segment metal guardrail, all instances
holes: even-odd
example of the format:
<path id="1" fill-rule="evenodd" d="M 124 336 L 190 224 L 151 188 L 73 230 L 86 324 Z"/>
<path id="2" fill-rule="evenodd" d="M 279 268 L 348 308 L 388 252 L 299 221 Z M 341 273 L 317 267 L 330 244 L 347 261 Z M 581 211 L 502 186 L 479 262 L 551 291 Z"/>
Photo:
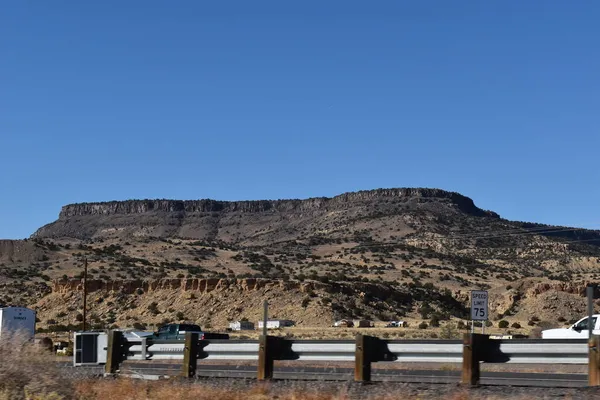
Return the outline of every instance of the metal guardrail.
<path id="1" fill-rule="evenodd" d="M 589 341 L 584 339 L 574 340 L 491 339 L 487 335 L 466 334 L 462 341 L 454 340 L 386 340 L 358 334 L 355 341 L 341 340 L 291 340 L 281 337 L 261 336 L 259 341 L 245 340 L 200 340 L 197 334 L 189 333 L 183 341 L 173 341 L 157 340 L 151 337 L 124 336 L 122 332 L 114 331 L 109 335 L 105 373 L 117 374 L 123 361 L 181 360 L 178 376 L 194 377 L 198 367 L 213 360 L 257 361 L 256 373 L 259 380 L 272 379 L 275 375 L 285 373 L 281 370 L 274 374 L 274 360 L 321 362 L 354 362 L 354 380 L 360 382 L 371 381 L 371 364 L 377 362 L 390 363 L 462 363 L 461 383 L 473 385 L 480 382 L 480 363 L 555 364 L 589 364 L 588 380 L 590 385 L 600 385 L 600 335 Z"/>
<path id="2" fill-rule="evenodd" d="M 500 340 L 500 352 L 507 358 L 506 363 L 539 364 L 588 364 L 589 354 L 588 340 L 558 340 L 554 339 L 524 340 L 519 340 Z"/>
<path id="3" fill-rule="evenodd" d="M 588 364 L 588 346 L 586 340 L 493 340 L 499 344 L 497 362 L 527 364 Z M 392 356 L 387 361 L 397 362 L 442 363 L 461 363 L 463 359 L 463 342 L 455 340 L 422 341 L 416 340 L 406 340 L 404 341 L 386 341 L 387 349 Z M 321 341 L 291 340 L 291 345 L 289 349 L 290 359 L 301 361 L 355 362 L 356 341 Z M 208 340 L 201 348 L 198 360 L 259 360 L 259 341 Z M 181 341 L 154 341 L 142 338 L 140 339 L 128 339 L 129 350 L 126 356 L 126 360 L 184 360 L 185 343 Z"/>
<path id="4" fill-rule="evenodd" d="M 128 343 L 129 349 L 126 355 L 125 359 L 130 360 L 184 360 L 185 343 L 182 341 L 153 341 L 146 338 L 141 339 L 128 339 Z M 205 345 L 201 349 L 201 358 L 213 360 L 258 360 L 259 345 L 258 341 L 210 340 L 212 341 L 204 341 Z"/>
<path id="5" fill-rule="evenodd" d="M 424 362 L 447 363 L 461 363 L 463 358 L 463 341 L 453 340 L 422 341 L 414 340 L 407 340 L 405 341 L 391 341 L 387 342 L 387 346 L 390 352 L 396 357 L 395 361 L 400 362 Z"/>

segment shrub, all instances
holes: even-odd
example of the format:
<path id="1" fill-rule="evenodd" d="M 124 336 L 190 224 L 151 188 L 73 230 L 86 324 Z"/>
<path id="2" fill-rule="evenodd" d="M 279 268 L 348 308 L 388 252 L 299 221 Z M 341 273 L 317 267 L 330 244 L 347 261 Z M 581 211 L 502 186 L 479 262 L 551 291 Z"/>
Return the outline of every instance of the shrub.
<path id="1" fill-rule="evenodd" d="M 151 313 L 155 315 L 159 313 L 158 306 L 159 305 L 155 302 L 153 302 L 148 305 L 148 309 Z"/>
<path id="2" fill-rule="evenodd" d="M 61 376 L 61 371 L 52 354 L 42 347 L 29 342 L 24 336 L 3 334 L 0 340 L 0 398 L 13 399 L 69 398 L 73 392 L 70 381 Z"/>
<path id="3" fill-rule="evenodd" d="M 508 328 L 509 324 L 508 321 L 504 320 L 502 320 L 498 323 L 498 327 L 503 329 Z"/>
<path id="4" fill-rule="evenodd" d="M 453 339 L 458 338 L 460 337 L 460 333 L 457 328 L 458 324 L 455 325 L 450 323 L 446 323 L 440 330 L 440 338 L 445 339 Z"/>
<path id="5" fill-rule="evenodd" d="M 142 330 L 142 331 L 146 329 L 146 325 L 142 323 L 138 322 L 136 322 L 133 324 L 133 328 L 138 330 Z"/>
<path id="6" fill-rule="evenodd" d="M 428 328 L 428 324 L 425 322 L 421 322 L 418 326 L 419 329 L 426 329 Z"/>
<path id="7" fill-rule="evenodd" d="M 433 312 L 434 311 L 429 304 L 424 304 L 420 309 L 419 311 L 421 315 L 422 318 L 429 318 L 430 316 Z"/>
<path id="8" fill-rule="evenodd" d="M 521 326 L 518 322 L 514 322 L 511 326 L 512 328 L 519 329 L 521 328 Z"/>

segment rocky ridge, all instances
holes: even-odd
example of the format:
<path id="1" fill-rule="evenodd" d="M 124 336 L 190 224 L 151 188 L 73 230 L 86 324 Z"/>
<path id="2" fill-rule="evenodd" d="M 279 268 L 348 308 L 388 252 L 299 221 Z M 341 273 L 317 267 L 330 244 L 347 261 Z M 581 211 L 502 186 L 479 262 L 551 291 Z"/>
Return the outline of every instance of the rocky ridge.
<path id="1" fill-rule="evenodd" d="M 600 232 L 506 220 L 476 206 L 472 200 L 460 194 L 436 189 L 401 188 L 372 190 L 303 200 L 267 200 L 230 202 L 211 200 L 138 200 L 75 204 L 62 207 L 58 220 L 39 229 L 28 241 L 0 241 L 0 304 L 29 304 L 39 309 L 43 324 L 63 315 L 73 320 L 80 307 L 83 258 L 89 262 L 88 289 L 98 304 L 96 325 L 127 325 L 135 321 L 157 323 L 178 318 L 177 308 L 192 319 L 224 324 L 231 318 L 257 317 L 265 295 L 278 304 L 278 314 L 323 327 L 338 318 L 364 318 L 382 320 L 413 318 L 425 321 L 465 317 L 471 288 L 490 290 L 492 315 L 525 325 L 531 319 L 571 318 L 580 311 L 582 284 L 600 281 Z M 154 302 L 159 305 L 150 314 L 148 309 Z"/>

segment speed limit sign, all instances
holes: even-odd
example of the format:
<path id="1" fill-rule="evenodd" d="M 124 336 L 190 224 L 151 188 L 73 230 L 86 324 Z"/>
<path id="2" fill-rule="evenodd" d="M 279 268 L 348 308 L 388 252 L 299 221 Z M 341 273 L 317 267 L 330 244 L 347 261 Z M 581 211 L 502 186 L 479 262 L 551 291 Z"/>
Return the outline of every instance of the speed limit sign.
<path id="1" fill-rule="evenodd" d="M 471 320 L 488 320 L 488 291 L 474 290 L 471 293 Z"/>

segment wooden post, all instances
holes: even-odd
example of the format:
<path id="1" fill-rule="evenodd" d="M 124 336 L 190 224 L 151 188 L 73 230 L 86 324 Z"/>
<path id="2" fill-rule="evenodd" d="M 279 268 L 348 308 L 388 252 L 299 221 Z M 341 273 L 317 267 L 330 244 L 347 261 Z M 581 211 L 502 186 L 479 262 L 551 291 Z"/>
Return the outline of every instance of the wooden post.
<path id="1" fill-rule="evenodd" d="M 260 381 L 266 380 L 270 380 L 273 378 L 274 362 L 274 358 L 273 339 L 275 338 L 267 335 L 261 335 L 259 341 L 259 355 L 258 364 L 257 379 Z"/>
<path id="2" fill-rule="evenodd" d="M 355 369 L 354 380 L 357 382 L 369 382 L 371 379 L 371 350 L 369 345 L 371 337 L 359 334 L 356 336 L 355 359 Z"/>
<path id="3" fill-rule="evenodd" d="M 193 378 L 196 374 L 198 351 L 198 343 L 199 337 L 198 333 L 192 332 L 186 332 L 185 338 L 184 357 L 182 368 L 182 376 L 186 378 Z"/>
<path id="4" fill-rule="evenodd" d="M 463 339 L 463 353 L 462 376 L 461 383 L 464 385 L 474 386 L 479 383 L 480 375 L 480 369 L 476 337 L 475 334 L 464 334 Z"/>
<path id="5" fill-rule="evenodd" d="M 588 386 L 600 386 L 600 336 L 593 336 L 588 342 L 589 347 L 588 352 Z"/>
<path id="6" fill-rule="evenodd" d="M 268 302 L 266 299 L 263 303 L 263 331 L 262 335 L 265 336 L 267 336 L 267 332 L 268 312 Z"/>
<path id="7" fill-rule="evenodd" d="M 126 343 L 122 332 L 118 331 L 110 331 L 108 336 L 107 355 L 107 360 L 105 366 L 105 373 L 110 374 L 115 374 L 119 369 L 120 365 L 123 360 L 124 352 L 124 347 Z"/>
<path id="8" fill-rule="evenodd" d="M 587 298 L 588 320 L 588 339 L 592 340 L 593 331 L 595 327 L 594 327 L 592 323 L 592 319 L 594 311 L 594 305 L 593 301 L 594 293 L 594 286 L 587 286 L 586 291 Z"/>

